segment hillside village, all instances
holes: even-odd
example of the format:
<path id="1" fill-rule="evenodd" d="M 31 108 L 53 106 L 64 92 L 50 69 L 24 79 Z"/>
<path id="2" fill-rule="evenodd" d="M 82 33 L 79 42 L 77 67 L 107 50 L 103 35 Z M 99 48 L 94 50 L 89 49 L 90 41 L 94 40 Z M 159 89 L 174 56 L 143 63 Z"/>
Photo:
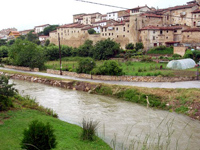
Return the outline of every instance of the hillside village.
<path id="1" fill-rule="evenodd" d="M 146 5 L 126 10 L 122 10 L 113 12 L 109 12 L 106 14 L 102 14 L 98 12 L 90 14 L 77 14 L 73 15 L 73 23 L 62 25 L 56 28 L 58 29 L 49 33 L 49 37 L 41 35 L 39 36 L 39 40 L 42 41 L 49 39 L 51 43 L 58 45 L 58 34 L 60 37 L 60 42 L 62 45 L 66 45 L 74 47 L 77 47 L 83 44 L 87 39 L 91 40 L 95 43 L 98 41 L 103 40 L 109 38 L 115 41 L 120 44 L 123 49 L 129 43 L 133 43 L 142 42 L 144 46 L 144 50 L 149 50 L 150 48 L 163 45 L 168 46 L 176 46 L 193 47 L 200 50 L 200 0 L 194 0 L 182 5 L 161 9 L 150 8 Z M 0 38 L 3 39 L 13 39 L 18 37 L 21 35 L 25 35 L 32 30 L 27 30 L 18 32 L 14 27 L 10 29 L 0 31 Z M 33 34 L 37 34 L 43 31 L 45 27 L 49 27 L 49 23 L 44 25 L 35 26 Z M 93 29 L 97 32 L 94 34 L 89 34 L 88 31 L 89 29 Z"/>
<path id="2" fill-rule="evenodd" d="M 117 42 L 120 43 L 122 48 L 124 48 L 126 44 L 131 43 L 142 42 L 144 45 L 144 49 L 147 50 L 153 47 L 163 45 L 169 46 L 173 45 L 174 46 L 179 45 L 196 47 L 198 49 L 200 45 L 200 0 L 195 0 L 180 6 L 176 6 L 163 9 L 158 9 L 150 8 L 147 6 L 138 7 L 127 10 L 123 10 L 114 12 L 110 12 L 106 14 L 95 13 L 91 14 L 79 14 L 73 15 L 73 23 L 64 25 L 58 27 L 56 31 L 51 32 L 49 38 L 52 43 L 58 44 L 58 32 L 61 38 L 61 44 L 76 47 L 80 46 L 87 39 L 94 41 L 94 42 L 108 38 L 112 39 Z M 99 34 L 88 34 L 87 30 L 92 28 Z"/>

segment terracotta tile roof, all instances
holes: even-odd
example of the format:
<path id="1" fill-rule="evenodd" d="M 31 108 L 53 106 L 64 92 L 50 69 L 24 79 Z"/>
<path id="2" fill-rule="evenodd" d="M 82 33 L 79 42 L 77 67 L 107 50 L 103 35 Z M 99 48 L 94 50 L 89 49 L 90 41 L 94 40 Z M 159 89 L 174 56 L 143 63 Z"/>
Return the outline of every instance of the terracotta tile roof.
<path id="1" fill-rule="evenodd" d="M 180 26 L 173 26 L 165 27 L 151 26 L 145 26 L 147 27 L 143 27 L 143 28 L 139 30 L 171 30 L 182 29 L 182 27 Z"/>
<path id="2" fill-rule="evenodd" d="M 198 4 L 195 3 L 191 3 L 193 4 L 182 5 L 168 8 L 168 10 L 172 10 L 170 11 L 175 10 L 188 8 L 191 8 L 195 6 L 196 5 Z"/>
<path id="3" fill-rule="evenodd" d="M 12 33 L 14 37 L 15 36 L 20 36 L 21 34 L 17 31 L 10 31 L 8 34 L 8 35 Z"/>
<path id="4" fill-rule="evenodd" d="M 189 29 L 184 30 L 181 32 L 200 32 L 200 28 L 191 28 Z"/>
<path id="5" fill-rule="evenodd" d="M 34 26 L 36 27 L 34 28 L 39 27 L 49 26 L 49 24 L 45 24 L 44 25 Z"/>
<path id="6" fill-rule="evenodd" d="M 138 10 L 146 7 L 150 8 L 147 6 L 140 6 L 136 7 L 128 10 Z"/>
<path id="7" fill-rule="evenodd" d="M 180 43 L 180 41 L 169 41 L 164 43 L 168 44 L 171 44 Z"/>
<path id="8" fill-rule="evenodd" d="M 145 14 L 141 14 L 141 16 L 144 16 L 156 18 L 163 18 L 163 16 L 154 14 L 143 13 Z"/>
<path id="9" fill-rule="evenodd" d="M 56 33 L 58 31 L 56 30 L 52 31 L 49 33 Z"/>
<path id="10" fill-rule="evenodd" d="M 85 26 L 85 25 L 77 23 L 73 23 L 69 24 L 63 25 L 59 27 L 58 26 L 58 30 L 60 28 L 81 28 Z"/>
<path id="11" fill-rule="evenodd" d="M 81 29 L 82 30 L 88 30 L 96 27 L 92 26 L 86 26 Z"/>
<path id="12" fill-rule="evenodd" d="M 197 9 L 192 12 L 190 13 L 200 13 L 200 9 Z"/>

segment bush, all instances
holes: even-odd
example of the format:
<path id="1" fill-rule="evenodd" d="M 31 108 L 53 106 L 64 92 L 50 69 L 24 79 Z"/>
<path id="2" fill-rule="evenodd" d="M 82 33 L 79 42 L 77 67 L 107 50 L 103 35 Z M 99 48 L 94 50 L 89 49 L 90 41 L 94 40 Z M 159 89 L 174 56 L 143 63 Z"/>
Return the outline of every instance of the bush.
<path id="1" fill-rule="evenodd" d="M 84 118 L 82 122 L 83 128 L 81 136 L 82 140 L 85 140 L 94 141 L 95 137 L 95 133 L 98 125 L 98 122 L 94 122 L 91 120 L 86 121 Z"/>
<path id="2" fill-rule="evenodd" d="M 134 44 L 132 43 L 128 43 L 125 48 L 128 50 L 134 49 Z"/>
<path id="3" fill-rule="evenodd" d="M 88 73 L 89 74 L 96 65 L 95 61 L 91 58 L 87 58 L 85 59 L 81 59 L 78 63 L 77 73 Z"/>
<path id="4" fill-rule="evenodd" d="M 89 29 L 88 32 L 90 34 L 95 34 L 96 32 L 93 28 L 91 29 Z"/>
<path id="5" fill-rule="evenodd" d="M 0 58 L 3 58 L 8 57 L 8 53 L 9 49 L 7 46 L 1 46 L 0 49 Z"/>
<path id="6" fill-rule="evenodd" d="M 116 61 L 112 60 L 107 60 L 109 61 L 105 61 L 104 64 L 99 67 L 98 70 L 96 69 L 92 71 L 92 74 L 101 75 L 107 75 L 120 76 L 124 74 L 121 67 L 119 67 L 119 65 Z"/>
<path id="7" fill-rule="evenodd" d="M 13 106 L 12 101 L 10 97 L 15 95 L 17 91 L 14 87 L 13 89 L 13 85 L 15 84 L 8 84 L 9 80 L 9 78 L 3 75 L 0 78 L 0 111 L 8 110 L 9 108 Z"/>
<path id="8" fill-rule="evenodd" d="M 21 147 L 24 149 L 31 150 L 37 150 L 35 149 L 44 150 L 49 150 L 56 147 L 57 144 L 55 135 L 52 126 L 48 123 L 45 125 L 44 123 L 37 121 L 39 120 L 35 120 L 31 122 L 27 130 L 26 128 L 23 133 L 24 136 L 21 143 Z"/>
<path id="9" fill-rule="evenodd" d="M 176 59 L 177 58 L 181 58 L 182 56 L 178 54 L 173 54 L 172 57 Z"/>
<path id="10" fill-rule="evenodd" d="M 147 54 L 173 54 L 173 48 L 164 46 L 159 46 L 154 48 L 153 48 L 148 51 Z"/>

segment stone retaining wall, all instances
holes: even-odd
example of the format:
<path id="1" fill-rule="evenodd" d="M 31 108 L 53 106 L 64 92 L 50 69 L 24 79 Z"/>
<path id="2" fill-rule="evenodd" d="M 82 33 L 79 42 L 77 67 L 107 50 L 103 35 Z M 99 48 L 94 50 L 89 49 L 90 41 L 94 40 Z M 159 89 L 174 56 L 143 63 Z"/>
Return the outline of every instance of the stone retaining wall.
<path id="1" fill-rule="evenodd" d="M 80 78 L 89 79 L 99 80 L 110 81 L 120 81 L 137 82 L 173 82 L 186 81 L 190 81 L 195 80 L 195 77 L 170 77 L 152 76 L 113 76 L 97 75 L 83 74 L 79 74 L 74 72 L 62 71 L 62 73 L 64 76 L 68 76 Z M 60 71 L 58 70 L 47 69 L 47 73 L 52 74 L 60 75 Z"/>
<path id="2" fill-rule="evenodd" d="M 32 69 L 28 67 L 16 66 L 8 65 L 4 65 L 5 68 L 14 69 L 20 70 L 27 71 L 39 72 L 39 68 L 36 68 Z"/>

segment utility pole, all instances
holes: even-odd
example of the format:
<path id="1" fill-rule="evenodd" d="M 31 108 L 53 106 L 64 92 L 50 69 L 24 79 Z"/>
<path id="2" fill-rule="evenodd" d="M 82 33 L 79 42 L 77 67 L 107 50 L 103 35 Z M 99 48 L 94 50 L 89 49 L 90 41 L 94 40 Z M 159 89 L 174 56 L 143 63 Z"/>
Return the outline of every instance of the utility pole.
<path id="1" fill-rule="evenodd" d="M 60 75 L 62 75 L 62 68 L 61 57 L 61 53 L 60 40 L 60 36 L 58 32 L 58 37 L 59 47 L 59 51 L 60 63 Z"/>

